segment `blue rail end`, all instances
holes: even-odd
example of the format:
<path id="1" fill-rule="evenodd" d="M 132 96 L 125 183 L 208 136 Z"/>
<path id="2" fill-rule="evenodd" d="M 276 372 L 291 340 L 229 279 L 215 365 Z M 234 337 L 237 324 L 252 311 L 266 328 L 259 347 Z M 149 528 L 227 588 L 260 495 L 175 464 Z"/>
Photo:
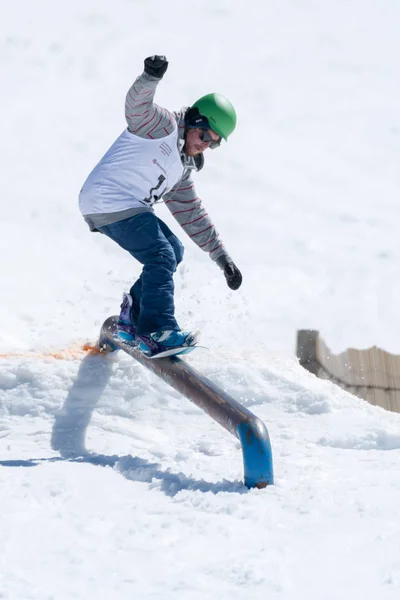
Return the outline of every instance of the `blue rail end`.
<path id="1" fill-rule="evenodd" d="M 255 416 L 254 419 L 249 419 L 240 423 L 237 427 L 237 434 L 242 446 L 244 469 L 244 482 L 247 488 L 263 488 L 274 483 L 272 453 L 270 441 L 268 432 L 263 422 Z"/>

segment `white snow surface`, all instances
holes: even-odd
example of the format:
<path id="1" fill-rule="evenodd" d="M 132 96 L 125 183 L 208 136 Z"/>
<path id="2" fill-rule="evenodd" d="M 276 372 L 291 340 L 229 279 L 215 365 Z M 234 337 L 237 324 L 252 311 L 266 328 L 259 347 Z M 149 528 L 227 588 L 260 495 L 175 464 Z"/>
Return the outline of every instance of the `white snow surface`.
<path id="1" fill-rule="evenodd" d="M 372 406 L 301 369 L 294 355 L 296 329 L 317 328 L 333 351 L 375 345 L 399 354 L 400 245 L 398 239 L 400 171 L 399 1 L 395 0 L 257 0 L 253 2 L 101 0 L 18 0 L 4 5 L 0 22 L 1 231 L 0 396 L 0 598 L 8 600 L 124 599 L 203 600 L 382 600 L 400 598 L 400 416 Z M 118 312 L 121 296 L 139 273 L 139 265 L 109 240 L 89 231 L 78 212 L 77 195 L 87 174 L 124 127 L 124 96 L 149 54 L 166 53 L 171 65 L 157 92 L 157 102 L 174 110 L 213 90 L 228 95 L 238 110 L 238 127 L 228 144 L 216 152 L 207 151 L 205 169 L 196 176 L 197 189 L 244 278 L 240 291 L 230 292 L 218 267 L 187 238 L 163 206 L 156 209 L 186 244 L 186 259 L 175 276 L 178 321 L 186 328 L 199 327 L 208 350 L 193 354 L 186 360 L 260 417 L 269 429 L 274 457 L 275 485 L 263 490 L 247 490 L 242 483 L 243 467 L 239 442 L 195 406 L 124 353 L 93 357 L 81 349 L 84 342 L 95 342 L 104 319 Z"/>

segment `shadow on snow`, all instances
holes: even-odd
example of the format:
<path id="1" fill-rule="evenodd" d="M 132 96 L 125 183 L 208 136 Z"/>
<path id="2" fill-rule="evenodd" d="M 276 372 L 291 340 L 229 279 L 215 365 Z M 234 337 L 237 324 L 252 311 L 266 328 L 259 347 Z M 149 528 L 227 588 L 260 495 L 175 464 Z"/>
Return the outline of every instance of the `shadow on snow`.
<path id="1" fill-rule="evenodd" d="M 128 455 L 124 456 L 90 453 L 86 450 L 85 443 L 86 431 L 91 419 L 92 414 L 111 376 L 113 361 L 105 359 L 101 356 L 88 355 L 83 359 L 76 378 L 70 390 L 62 408 L 56 416 L 52 432 L 51 445 L 53 450 L 59 451 L 60 456 L 44 458 L 35 458 L 24 460 L 0 460 L 0 466 L 7 467 L 34 467 L 45 463 L 62 462 L 85 463 L 105 467 L 110 467 L 121 473 L 124 477 L 130 480 L 149 483 L 153 487 L 159 489 L 167 495 L 172 497 L 183 490 L 217 493 L 221 492 L 238 493 L 247 493 L 248 489 L 239 481 L 234 482 L 222 481 L 213 483 L 188 477 L 182 473 L 173 473 L 169 469 L 163 470 L 159 464 L 150 462 L 144 459 Z"/>

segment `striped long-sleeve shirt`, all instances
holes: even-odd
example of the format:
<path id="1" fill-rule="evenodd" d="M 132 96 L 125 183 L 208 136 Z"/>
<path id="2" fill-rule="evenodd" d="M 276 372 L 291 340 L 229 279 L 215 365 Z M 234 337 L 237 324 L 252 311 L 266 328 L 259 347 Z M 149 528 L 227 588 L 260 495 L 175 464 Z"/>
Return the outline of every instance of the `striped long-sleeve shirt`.
<path id="1" fill-rule="evenodd" d="M 177 123 L 178 127 L 178 142 L 184 169 L 182 178 L 163 198 L 168 209 L 190 238 L 203 250 L 209 253 L 210 257 L 221 264 L 231 260 L 216 229 L 210 216 L 203 206 L 201 199 L 197 196 L 191 173 L 202 169 L 204 162 L 204 158 L 202 154 L 195 157 L 188 157 L 184 152 L 185 116 L 186 108 L 172 113 L 154 103 L 154 97 L 157 86 L 160 80 L 149 75 L 144 72 L 138 77 L 129 90 L 126 96 L 125 109 L 125 115 L 129 131 L 137 136 L 144 138 L 159 139 L 171 134 Z"/>

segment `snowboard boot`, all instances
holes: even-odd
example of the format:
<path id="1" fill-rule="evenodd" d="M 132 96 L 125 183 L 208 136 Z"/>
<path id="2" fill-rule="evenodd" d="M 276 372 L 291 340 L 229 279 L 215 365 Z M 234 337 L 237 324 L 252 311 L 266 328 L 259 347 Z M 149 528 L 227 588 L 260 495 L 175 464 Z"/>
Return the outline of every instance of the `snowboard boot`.
<path id="1" fill-rule="evenodd" d="M 139 348 L 142 353 L 148 357 L 165 356 L 177 354 L 190 347 L 196 345 L 200 334 L 197 330 L 193 332 L 177 330 L 166 330 L 144 335 L 140 334 L 136 336 L 139 344 Z"/>
<path id="2" fill-rule="evenodd" d="M 118 337 L 124 341 L 131 343 L 136 341 L 136 326 L 132 323 L 131 312 L 133 301 L 131 295 L 127 293 L 123 293 L 123 300 L 121 305 L 121 309 L 119 317 L 117 324 L 117 329 L 116 333 Z"/>

